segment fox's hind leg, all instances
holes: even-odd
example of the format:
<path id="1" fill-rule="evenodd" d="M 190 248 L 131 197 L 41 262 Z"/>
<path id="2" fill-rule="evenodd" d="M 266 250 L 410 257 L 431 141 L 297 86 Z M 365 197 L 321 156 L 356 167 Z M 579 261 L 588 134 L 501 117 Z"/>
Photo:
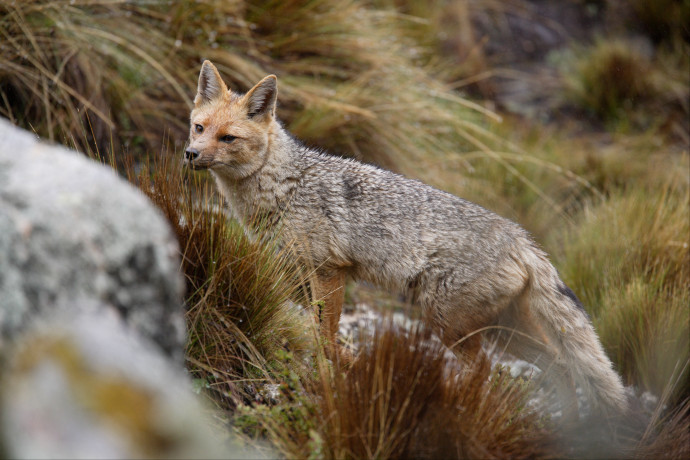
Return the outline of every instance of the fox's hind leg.
<path id="1" fill-rule="evenodd" d="M 457 356 L 460 361 L 470 365 L 485 359 L 486 355 L 482 347 L 483 338 L 487 329 L 495 325 L 499 314 L 510 302 L 512 296 L 499 292 L 492 292 L 492 297 L 488 299 L 482 297 L 471 287 L 462 287 L 458 289 L 446 289 L 447 284 L 442 278 L 431 283 L 420 291 L 419 300 L 422 309 L 425 322 L 449 349 Z"/>
<path id="2" fill-rule="evenodd" d="M 326 351 L 329 358 L 334 359 L 337 355 L 342 359 L 346 361 L 352 360 L 350 356 L 338 347 L 337 340 L 337 333 L 344 300 L 345 280 L 345 272 L 341 271 L 324 273 L 316 273 L 310 281 L 312 294 L 312 300 L 314 304 L 321 335 L 326 342 Z"/>
<path id="3" fill-rule="evenodd" d="M 471 328 L 450 328 L 439 325 L 432 321 L 427 321 L 432 325 L 432 329 L 446 347 L 452 351 L 460 361 L 468 365 L 472 365 L 479 360 L 486 358 L 482 350 L 482 335 Z"/>

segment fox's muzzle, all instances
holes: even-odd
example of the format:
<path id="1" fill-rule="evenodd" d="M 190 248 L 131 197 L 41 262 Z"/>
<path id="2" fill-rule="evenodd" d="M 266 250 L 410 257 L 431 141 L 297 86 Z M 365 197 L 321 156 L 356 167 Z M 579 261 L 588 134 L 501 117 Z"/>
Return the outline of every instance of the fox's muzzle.
<path id="1" fill-rule="evenodd" d="M 193 169 L 207 169 L 208 165 L 207 162 L 201 161 L 200 157 L 200 153 L 197 149 L 193 148 L 189 148 L 185 150 L 184 159 L 184 163 L 187 167 L 191 167 Z"/>
<path id="2" fill-rule="evenodd" d="M 191 162 L 198 158 L 200 154 L 198 150 L 193 148 L 189 148 L 185 150 L 185 159 L 187 162 Z"/>

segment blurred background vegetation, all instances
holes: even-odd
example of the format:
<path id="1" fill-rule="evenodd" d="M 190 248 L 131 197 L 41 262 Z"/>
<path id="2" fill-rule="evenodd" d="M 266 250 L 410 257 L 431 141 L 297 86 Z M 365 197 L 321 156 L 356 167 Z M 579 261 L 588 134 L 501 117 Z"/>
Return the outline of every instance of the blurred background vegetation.
<path id="1" fill-rule="evenodd" d="M 183 253 L 190 333 L 188 368 L 229 419 L 241 413 L 244 430 L 268 440 L 286 456 L 431 456 L 449 452 L 469 456 L 547 456 L 562 453 L 544 439 L 545 422 L 516 403 L 516 393 L 485 388 L 486 371 L 476 372 L 474 395 L 502 414 L 493 439 L 471 431 L 471 425 L 453 422 L 460 436 L 447 438 L 442 451 L 429 451 L 420 442 L 449 419 L 416 416 L 426 427 L 390 425 L 389 430 L 360 432 L 335 413 L 387 420 L 354 407 L 368 403 L 353 388 L 381 377 L 374 368 L 343 375 L 333 370 L 315 349 L 309 321 L 291 304 L 302 300 L 303 273 L 273 247 L 251 240 L 218 209 L 216 196 L 202 176 L 190 176 L 179 169 L 200 62 L 212 59 L 231 88 L 244 91 L 270 72 L 279 77 L 279 118 L 306 144 L 378 164 L 420 179 L 481 204 L 524 225 L 548 251 L 567 282 L 585 303 L 606 349 L 629 386 L 662 397 L 655 417 L 629 440 L 625 456 L 688 456 L 690 253 L 689 194 L 690 98 L 690 3 L 686 0 L 508 0 L 176 0 L 0 0 L 0 115 L 41 136 L 109 161 L 154 200 L 175 227 Z M 413 362 L 420 357 L 404 355 L 383 330 L 374 343 L 391 362 Z M 458 399 L 450 385 L 431 406 L 454 407 Z M 425 401 L 412 382 L 397 404 Z M 261 392 L 269 382 L 280 388 L 278 400 Z M 405 372 L 402 364 L 389 372 Z"/>

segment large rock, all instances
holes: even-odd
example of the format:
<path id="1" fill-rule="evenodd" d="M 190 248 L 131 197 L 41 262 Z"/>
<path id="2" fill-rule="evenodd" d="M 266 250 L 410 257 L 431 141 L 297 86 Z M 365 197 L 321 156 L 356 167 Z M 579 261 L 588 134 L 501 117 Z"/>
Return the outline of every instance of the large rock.
<path id="1" fill-rule="evenodd" d="M 258 453 L 240 450 L 228 436 L 213 429 L 216 424 L 194 394 L 187 375 L 182 366 L 184 350 L 184 313 L 177 244 L 164 218 L 139 191 L 118 177 L 112 170 L 64 148 L 45 144 L 0 118 L 0 458 L 228 458 L 259 457 Z"/>
<path id="2" fill-rule="evenodd" d="M 181 362 L 183 356 L 184 324 L 182 301 L 182 286 L 176 242 L 169 227 L 160 213 L 137 189 L 118 177 L 114 171 L 65 148 L 39 142 L 35 136 L 0 119 L 0 347 L 37 317 L 62 311 L 74 316 L 75 310 L 112 309 L 128 326 L 157 343 L 165 352 Z"/>
<path id="3" fill-rule="evenodd" d="M 223 442 L 220 432 L 214 431 L 208 412 L 198 401 L 182 368 L 173 364 L 136 332 L 125 327 L 121 318 L 100 311 L 90 314 L 80 311 L 77 317 L 55 317 L 46 323 L 39 321 L 13 339 L 14 343 L 5 350 L 5 362 L 0 389 L 0 440 L 7 458 L 215 458 L 239 457 L 244 453 Z"/>

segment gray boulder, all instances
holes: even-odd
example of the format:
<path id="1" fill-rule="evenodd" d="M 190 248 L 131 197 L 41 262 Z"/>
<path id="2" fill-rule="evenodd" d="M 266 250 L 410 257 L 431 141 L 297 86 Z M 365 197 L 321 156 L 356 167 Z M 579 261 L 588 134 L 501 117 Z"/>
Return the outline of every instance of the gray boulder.
<path id="1" fill-rule="evenodd" d="M 103 308 L 112 310 L 129 327 L 158 344 L 163 351 L 182 363 L 185 337 L 182 297 L 183 284 L 179 270 L 177 244 L 165 219 L 140 191 L 123 180 L 111 169 L 65 148 L 40 142 L 35 136 L 0 118 L 0 348 L 36 318 L 59 312 L 65 317 Z"/>
<path id="2" fill-rule="evenodd" d="M 16 338 L 6 352 L 0 396 L 0 444 L 4 444 L 4 455 L 11 458 L 241 458 L 244 454 L 256 459 L 256 454 L 240 450 L 219 429 L 214 429 L 211 417 L 192 391 L 189 381 L 181 368 L 173 364 L 134 331 L 125 327 L 121 318 L 101 312 L 66 318 L 56 317 L 46 323 L 38 321 Z"/>

